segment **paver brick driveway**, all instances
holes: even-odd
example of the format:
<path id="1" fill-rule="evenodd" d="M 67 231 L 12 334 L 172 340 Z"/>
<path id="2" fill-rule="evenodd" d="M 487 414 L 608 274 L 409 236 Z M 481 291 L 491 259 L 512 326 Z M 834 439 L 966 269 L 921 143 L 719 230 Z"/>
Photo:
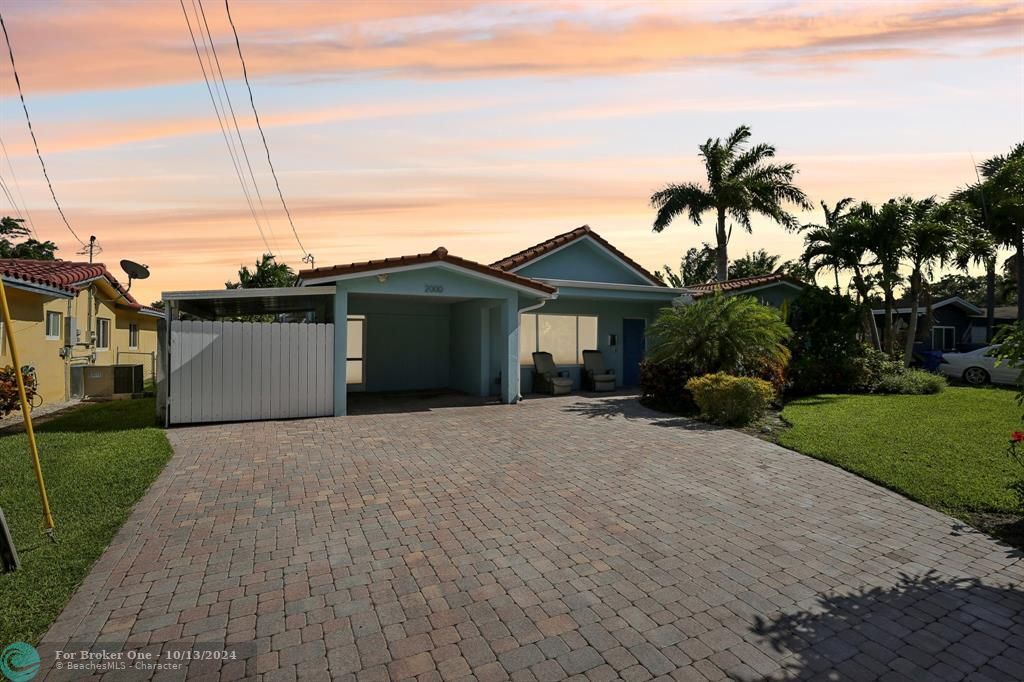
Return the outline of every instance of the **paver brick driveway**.
<path id="1" fill-rule="evenodd" d="M 1024 569 L 1013 551 L 936 513 L 826 464 L 730 430 L 713 430 L 646 411 L 628 397 L 531 399 L 517 406 L 459 407 L 428 412 L 183 428 L 169 431 L 175 456 L 47 636 L 47 641 L 128 641 L 158 648 L 171 641 L 249 643 L 251 656 L 225 665 L 192 664 L 189 678 L 336 679 L 563 679 L 752 679 L 827 676 L 831 679 L 1024 679 Z"/>

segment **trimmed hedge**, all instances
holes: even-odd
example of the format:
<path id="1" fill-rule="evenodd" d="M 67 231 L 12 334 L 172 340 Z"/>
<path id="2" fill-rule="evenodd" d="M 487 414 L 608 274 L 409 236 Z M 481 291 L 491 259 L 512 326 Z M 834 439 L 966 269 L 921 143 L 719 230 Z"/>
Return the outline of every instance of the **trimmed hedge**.
<path id="1" fill-rule="evenodd" d="M 763 416 L 776 396 L 775 390 L 770 383 L 761 379 L 749 377 L 739 377 L 723 373 L 716 373 L 690 379 L 685 386 L 692 395 L 701 412 L 702 417 L 716 424 L 731 426 L 746 425 Z"/>
<path id="2" fill-rule="evenodd" d="M 668 361 L 656 363 L 645 359 L 640 365 L 640 380 L 642 392 L 641 401 L 650 407 L 662 411 L 674 413 L 694 413 L 697 409 L 692 395 L 685 385 L 693 376 L 692 368 L 687 363 Z"/>

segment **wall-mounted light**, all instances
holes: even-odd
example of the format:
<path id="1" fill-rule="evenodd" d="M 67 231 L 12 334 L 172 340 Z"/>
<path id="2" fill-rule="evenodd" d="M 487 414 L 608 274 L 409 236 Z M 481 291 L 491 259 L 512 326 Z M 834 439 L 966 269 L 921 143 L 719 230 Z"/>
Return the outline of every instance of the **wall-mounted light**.
<path id="1" fill-rule="evenodd" d="M 378 282 L 382 284 L 387 282 L 388 278 L 388 274 L 386 273 L 382 273 L 377 275 L 377 278 Z"/>
<path id="2" fill-rule="evenodd" d="M 617 344 L 617 338 L 616 334 L 609 334 L 608 339 L 608 345 L 611 347 L 615 347 Z"/>

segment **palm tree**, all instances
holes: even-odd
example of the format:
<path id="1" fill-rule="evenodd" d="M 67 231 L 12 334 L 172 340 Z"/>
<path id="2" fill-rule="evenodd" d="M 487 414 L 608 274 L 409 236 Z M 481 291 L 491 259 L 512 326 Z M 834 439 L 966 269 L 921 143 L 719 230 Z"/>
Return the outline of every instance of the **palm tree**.
<path id="1" fill-rule="evenodd" d="M 841 295 L 839 276 L 840 271 L 851 268 L 851 261 L 854 257 L 846 242 L 842 237 L 843 221 L 847 217 L 846 208 L 855 201 L 852 197 L 847 197 L 836 203 L 835 207 L 830 209 L 824 200 L 820 202 L 825 218 L 825 225 L 817 225 L 809 224 L 802 227 L 809 232 L 805 235 L 805 248 L 802 260 L 816 276 L 821 269 L 832 269 L 835 277 L 835 295 Z"/>
<path id="2" fill-rule="evenodd" d="M 918 329 L 918 317 L 921 295 L 927 280 L 931 278 L 932 268 L 936 262 L 943 264 L 952 252 L 955 232 L 951 226 L 956 217 L 950 207 L 940 207 L 933 197 L 923 200 L 910 202 L 908 213 L 909 217 L 906 232 L 905 254 L 910 263 L 911 271 L 908 279 L 909 283 L 910 312 L 904 350 L 904 362 L 908 367 L 911 363 Z"/>
<path id="3" fill-rule="evenodd" d="M 986 329 L 986 341 L 992 341 L 994 327 L 996 296 L 997 265 L 999 244 L 989 225 L 988 211 L 984 201 L 984 194 L 979 183 L 955 192 L 950 200 L 959 204 L 958 211 L 964 216 L 965 222 L 956 233 L 954 249 L 954 264 L 966 273 L 971 265 L 982 265 L 985 269 Z"/>
<path id="4" fill-rule="evenodd" d="M 765 249 L 760 249 L 754 252 L 749 252 L 744 256 L 733 261 L 729 267 L 729 278 L 734 279 L 771 274 L 777 271 L 781 256 L 769 254 Z"/>
<path id="5" fill-rule="evenodd" d="M 239 282 L 227 282 L 225 285 L 227 289 L 242 289 L 288 287 L 295 285 L 296 276 L 293 270 L 286 264 L 276 262 L 275 257 L 270 253 L 262 255 L 261 260 L 255 263 L 254 270 L 250 271 L 247 266 L 242 266 L 238 272 Z"/>
<path id="6" fill-rule="evenodd" d="M 804 210 L 809 207 L 805 194 L 792 183 L 797 172 L 793 164 L 779 164 L 767 162 L 775 156 L 775 147 L 764 143 L 747 146 L 751 133 L 749 127 L 743 125 L 734 130 L 725 140 L 709 138 L 699 149 L 706 169 L 707 186 L 692 182 L 669 185 L 652 195 L 650 201 L 657 212 L 653 227 L 654 232 L 661 232 L 677 217 L 684 214 L 696 225 L 701 225 L 704 213 L 713 211 L 716 219 L 717 261 L 717 280 L 728 280 L 728 257 L 727 248 L 732 228 L 726 224 L 727 217 L 738 223 L 749 233 L 752 229 L 750 219 L 752 213 L 765 216 L 789 228 L 797 227 L 797 219 L 782 207 L 789 202 Z"/>
<path id="7" fill-rule="evenodd" d="M 1017 143 L 1007 155 L 999 155 L 982 162 L 979 167 L 981 177 L 980 190 L 989 218 L 989 228 L 998 242 L 1011 248 L 1015 255 L 1015 278 L 1019 289 L 1024 277 L 1024 143 Z M 1024 296 L 1017 296 L 1018 319 L 1024 319 Z"/>
<path id="8" fill-rule="evenodd" d="M 785 342 L 792 334 L 778 310 L 761 304 L 751 296 L 727 296 L 717 293 L 703 296 L 691 304 L 663 308 L 650 328 L 651 346 L 649 356 L 653 362 L 682 361 L 688 365 L 694 376 L 717 372 L 724 372 L 740 375 L 756 375 L 769 368 L 784 368 L 791 355 Z"/>
<path id="9" fill-rule="evenodd" d="M 883 291 L 885 315 L 881 346 L 890 356 L 895 353 L 894 325 L 895 289 L 902 281 L 899 271 L 905 250 L 913 200 L 908 197 L 898 199 L 892 199 L 877 208 L 866 202 L 861 203 L 850 215 L 851 226 L 859 241 L 875 259 L 871 264 L 879 269 L 874 279 Z"/>

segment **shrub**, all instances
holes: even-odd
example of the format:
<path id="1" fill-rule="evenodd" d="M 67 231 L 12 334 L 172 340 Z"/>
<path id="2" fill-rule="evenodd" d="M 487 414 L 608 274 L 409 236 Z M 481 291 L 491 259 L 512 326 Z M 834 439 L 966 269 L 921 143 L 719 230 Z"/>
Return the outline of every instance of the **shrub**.
<path id="1" fill-rule="evenodd" d="M 849 298 L 818 287 L 808 287 L 790 304 L 786 321 L 794 333 L 788 343 L 791 353 L 788 376 L 788 392 L 799 395 L 826 392 L 845 392 L 854 390 L 859 374 L 857 361 L 867 350 L 860 340 L 863 313 L 860 308 Z"/>
<path id="2" fill-rule="evenodd" d="M 768 407 L 775 397 L 775 391 L 767 381 L 751 377 L 739 377 L 722 373 L 716 373 L 693 378 L 687 382 L 686 387 L 691 393 L 704 418 L 714 423 L 724 425 L 745 425 L 764 415 Z"/>
<path id="3" fill-rule="evenodd" d="M 691 368 L 683 362 L 675 361 L 656 362 L 644 361 L 640 365 L 640 381 L 642 393 L 641 401 L 652 408 L 672 413 L 695 413 L 696 407 L 692 395 L 686 387 L 686 383 L 693 375 Z"/>
<path id="4" fill-rule="evenodd" d="M 947 383 L 944 377 L 933 373 L 918 369 L 904 369 L 900 372 L 885 374 L 880 380 L 876 389 L 877 393 L 898 394 L 932 394 L 941 392 Z"/>
<path id="5" fill-rule="evenodd" d="M 872 393 L 878 391 L 880 385 L 884 378 L 902 374 L 905 370 L 903 363 L 895 360 L 883 352 L 870 348 L 865 348 L 862 355 L 853 359 L 854 377 L 850 389 L 855 392 Z"/>
<path id="6" fill-rule="evenodd" d="M 19 392 L 17 386 L 17 379 L 14 368 L 9 365 L 0 369 L 0 417 L 3 417 L 20 408 Z M 28 400 L 30 405 L 37 392 L 37 381 L 35 369 L 26 365 L 22 370 L 22 374 Z"/>
<path id="7" fill-rule="evenodd" d="M 682 362 L 692 368 L 694 376 L 718 372 L 749 376 L 774 375 L 780 373 L 789 361 L 790 352 L 785 343 L 792 333 L 776 309 L 759 303 L 751 296 L 728 296 L 715 294 L 703 296 L 691 303 L 662 309 L 650 329 L 651 343 L 649 356 L 653 362 Z"/>

